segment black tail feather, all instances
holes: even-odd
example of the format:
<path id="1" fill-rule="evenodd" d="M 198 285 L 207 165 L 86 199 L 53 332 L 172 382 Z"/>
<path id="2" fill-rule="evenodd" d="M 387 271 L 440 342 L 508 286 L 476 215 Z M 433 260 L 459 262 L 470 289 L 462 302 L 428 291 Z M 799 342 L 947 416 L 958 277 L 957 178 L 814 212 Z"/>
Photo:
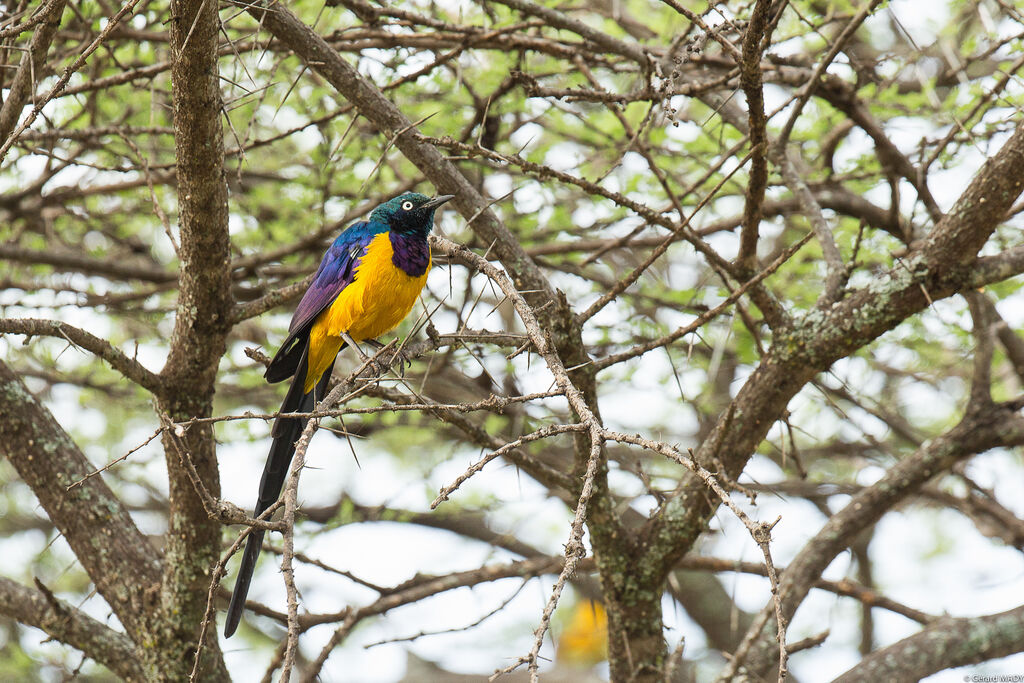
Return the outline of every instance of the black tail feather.
<path id="1" fill-rule="evenodd" d="M 306 352 L 306 338 L 288 339 L 278 350 L 265 372 L 265 379 L 271 383 L 277 383 L 296 375 L 299 364 L 304 360 Z"/>
<path id="2" fill-rule="evenodd" d="M 253 517 L 257 517 L 275 503 L 280 495 L 295 448 L 295 443 L 301 435 L 308 421 L 304 418 L 291 418 L 277 417 L 271 433 L 273 440 L 261 480 L 257 502 Z M 235 631 L 240 621 L 247 595 L 262 545 L 265 529 L 253 529 L 248 537 L 229 606 L 225 624 L 225 637 L 230 637 Z M 324 398 L 333 369 L 333 362 L 320 379 L 312 392 L 303 392 L 307 369 L 307 350 L 303 349 L 292 383 L 280 409 L 279 413 L 310 412 L 314 407 L 315 401 Z"/>

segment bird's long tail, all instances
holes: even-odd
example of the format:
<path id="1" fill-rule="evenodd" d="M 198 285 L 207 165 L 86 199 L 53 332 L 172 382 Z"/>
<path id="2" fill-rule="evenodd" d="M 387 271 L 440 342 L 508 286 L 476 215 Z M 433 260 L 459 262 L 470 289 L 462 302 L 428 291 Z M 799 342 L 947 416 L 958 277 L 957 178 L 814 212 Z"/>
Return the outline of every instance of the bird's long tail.
<path id="1" fill-rule="evenodd" d="M 278 500 L 295 450 L 295 443 L 301 435 L 308 421 L 304 418 L 291 418 L 277 417 L 271 432 L 273 442 L 265 466 L 261 480 L 258 497 L 253 516 L 258 517 Z M 241 618 L 247 595 L 262 545 L 265 529 L 253 528 L 248 537 L 228 610 L 225 625 L 225 637 L 230 637 L 236 630 Z M 303 392 L 307 369 L 307 350 L 303 352 L 289 390 L 280 409 L 279 413 L 311 412 L 316 401 L 324 397 L 333 369 L 333 361 L 309 394 Z"/>

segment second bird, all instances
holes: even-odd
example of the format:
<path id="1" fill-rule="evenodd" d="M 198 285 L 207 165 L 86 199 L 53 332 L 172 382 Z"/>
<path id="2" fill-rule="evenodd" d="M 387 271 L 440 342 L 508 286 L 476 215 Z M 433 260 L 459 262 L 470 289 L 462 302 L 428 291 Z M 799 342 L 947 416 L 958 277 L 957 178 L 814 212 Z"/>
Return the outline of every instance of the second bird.
<path id="1" fill-rule="evenodd" d="M 409 314 L 424 285 L 432 263 L 427 238 L 433 226 L 435 209 L 451 199 L 453 194 L 432 198 L 416 193 L 405 193 L 376 207 L 367 221 L 359 221 L 342 232 L 327 251 L 311 284 L 296 309 L 289 328 L 289 334 L 267 368 L 265 377 L 269 383 L 294 378 L 279 413 L 310 412 L 326 392 L 337 354 L 344 346 L 343 332 L 356 341 L 371 340 L 392 330 Z M 296 443 L 305 426 L 306 419 L 277 417 L 271 433 L 273 441 L 262 476 L 254 517 L 266 511 L 279 497 Z M 231 637 L 239 623 L 264 536 L 263 529 L 253 529 L 248 538 L 226 618 L 225 637 Z"/>

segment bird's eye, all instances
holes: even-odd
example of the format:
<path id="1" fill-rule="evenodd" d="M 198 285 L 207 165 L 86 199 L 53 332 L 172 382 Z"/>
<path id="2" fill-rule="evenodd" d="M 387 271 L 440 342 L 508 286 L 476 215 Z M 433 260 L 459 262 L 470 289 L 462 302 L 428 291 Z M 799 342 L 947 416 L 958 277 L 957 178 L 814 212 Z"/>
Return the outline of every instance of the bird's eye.
<path id="1" fill-rule="evenodd" d="M 414 208 L 414 204 L 410 201 L 406 201 L 402 203 L 402 209 L 406 211 L 410 211 Z"/>

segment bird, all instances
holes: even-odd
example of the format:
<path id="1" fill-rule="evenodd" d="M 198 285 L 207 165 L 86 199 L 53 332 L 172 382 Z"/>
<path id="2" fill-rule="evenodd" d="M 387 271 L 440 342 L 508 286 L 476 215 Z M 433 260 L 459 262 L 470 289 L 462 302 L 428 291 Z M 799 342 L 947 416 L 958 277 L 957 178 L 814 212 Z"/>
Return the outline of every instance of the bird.
<path id="1" fill-rule="evenodd" d="M 289 333 L 265 371 L 265 379 L 271 383 L 293 379 L 271 431 L 272 443 L 260 484 L 254 517 L 258 517 L 278 500 L 296 445 L 308 419 L 285 416 L 289 413 L 309 413 L 326 392 L 337 355 L 346 344 L 343 334 L 355 342 L 371 341 L 395 328 L 410 312 L 424 286 L 432 263 L 427 237 L 432 229 L 436 209 L 453 198 L 454 194 L 431 197 L 408 191 L 377 206 L 365 221 L 356 222 L 340 233 L 326 252 L 311 283 L 296 308 L 289 327 Z M 233 635 L 240 622 L 265 530 L 253 527 L 248 537 L 225 621 L 225 638 Z"/>

